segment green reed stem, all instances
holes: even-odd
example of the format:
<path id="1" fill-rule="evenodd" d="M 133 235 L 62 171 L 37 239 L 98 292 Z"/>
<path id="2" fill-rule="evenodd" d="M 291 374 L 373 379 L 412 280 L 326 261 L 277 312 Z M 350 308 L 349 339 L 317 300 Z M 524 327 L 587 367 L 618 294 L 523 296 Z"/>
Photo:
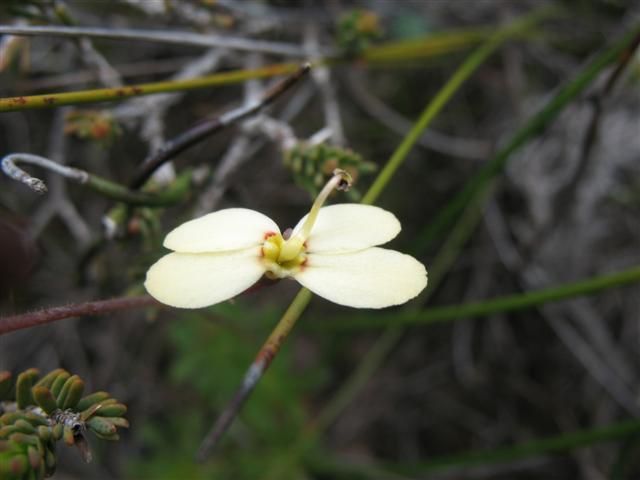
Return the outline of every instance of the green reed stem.
<path id="1" fill-rule="evenodd" d="M 342 460 L 336 457 L 318 456 L 308 456 L 307 461 L 316 473 L 324 473 L 330 476 L 341 475 L 349 475 L 349 478 L 405 478 L 425 475 L 430 473 L 450 471 L 500 463 L 514 462 L 523 459 L 564 452 L 595 444 L 627 438 L 640 432 L 640 420 L 628 420 L 606 426 L 576 431 L 491 450 L 476 450 L 448 456 L 436 457 L 425 462 L 410 464 L 371 464 L 363 465 Z"/>
<path id="2" fill-rule="evenodd" d="M 568 283 L 554 287 L 494 298 L 489 300 L 464 304 L 433 308 L 415 312 L 396 312 L 392 314 L 381 313 L 374 316 L 360 315 L 345 315 L 326 322 L 317 322 L 312 328 L 316 330 L 345 330 L 405 326 L 423 326 L 454 321 L 462 319 L 488 316 L 495 314 L 521 310 L 568 299 L 590 295 L 603 291 L 640 282 L 640 267 L 635 267 L 611 274 L 603 275 L 576 282 Z"/>

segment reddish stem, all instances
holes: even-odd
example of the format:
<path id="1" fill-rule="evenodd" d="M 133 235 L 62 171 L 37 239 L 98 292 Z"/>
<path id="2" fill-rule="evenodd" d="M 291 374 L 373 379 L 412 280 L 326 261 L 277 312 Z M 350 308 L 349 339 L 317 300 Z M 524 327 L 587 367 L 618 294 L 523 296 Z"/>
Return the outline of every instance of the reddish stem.
<path id="1" fill-rule="evenodd" d="M 161 306 L 161 304 L 148 295 L 143 295 L 134 297 L 122 297 L 104 300 L 46 308 L 41 310 L 12 316 L 0 317 L 0 335 L 18 330 L 49 323 L 68 318 L 81 316 L 102 315 L 122 310 L 126 310 L 142 308 L 153 306 Z"/>

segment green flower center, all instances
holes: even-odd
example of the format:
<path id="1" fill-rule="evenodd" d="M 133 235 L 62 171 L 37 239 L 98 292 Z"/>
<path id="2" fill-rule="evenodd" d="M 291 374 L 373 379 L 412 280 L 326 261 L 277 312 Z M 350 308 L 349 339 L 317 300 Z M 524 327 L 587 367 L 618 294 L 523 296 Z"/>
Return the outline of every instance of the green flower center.
<path id="1" fill-rule="evenodd" d="M 263 261 L 267 270 L 265 274 L 267 277 L 273 279 L 289 277 L 299 271 L 306 261 L 306 248 L 298 235 L 285 241 L 281 234 L 272 233 L 268 235 L 262 246 L 261 252 Z"/>

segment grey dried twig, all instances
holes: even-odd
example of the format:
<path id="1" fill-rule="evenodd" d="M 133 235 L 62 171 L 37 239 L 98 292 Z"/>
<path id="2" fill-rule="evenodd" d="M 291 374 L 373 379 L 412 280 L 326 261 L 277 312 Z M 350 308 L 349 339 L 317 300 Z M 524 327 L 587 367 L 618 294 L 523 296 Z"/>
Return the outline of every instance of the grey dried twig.
<path id="1" fill-rule="evenodd" d="M 126 41 L 142 41 L 205 47 L 219 47 L 238 50 L 303 58 L 306 54 L 305 50 L 297 45 L 238 37 L 213 35 L 209 34 L 205 35 L 187 32 L 170 31 L 166 30 L 161 31 L 149 30 L 88 27 L 36 26 L 22 26 L 0 25 L 0 33 L 25 36 L 87 37 Z M 321 52 L 323 56 L 329 56 L 336 53 L 324 47 Z"/>

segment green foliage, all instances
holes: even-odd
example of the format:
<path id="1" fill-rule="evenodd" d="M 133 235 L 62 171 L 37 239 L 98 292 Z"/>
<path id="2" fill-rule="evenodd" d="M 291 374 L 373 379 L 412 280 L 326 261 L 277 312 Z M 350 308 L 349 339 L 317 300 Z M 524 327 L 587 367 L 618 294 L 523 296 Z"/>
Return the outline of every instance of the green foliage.
<path id="1" fill-rule="evenodd" d="M 91 461 L 91 453 L 83 434 L 88 430 L 103 440 L 119 440 L 117 428 L 128 428 L 128 422 L 123 416 L 128 408 L 103 391 L 83 396 L 85 385 L 81 378 L 62 369 L 53 370 L 40 379 L 38 369 L 29 369 L 19 374 L 14 384 L 11 373 L 4 371 L 0 373 L 0 478 L 8 480 L 37 480 L 51 476 L 56 470 L 56 443 L 62 439 L 68 446 L 75 445 L 86 462 Z"/>
<path id="2" fill-rule="evenodd" d="M 294 355 L 290 348 L 285 348 L 274 362 L 256 390 L 251 402 L 246 404 L 237 423 L 231 428 L 229 438 L 212 461 L 204 464 L 194 464 L 194 454 L 213 419 L 233 394 L 267 331 L 277 318 L 277 312 L 266 309 L 259 312 L 236 305 L 220 305 L 212 310 L 224 313 L 224 318 L 239 320 L 231 325 L 191 312 L 169 326 L 169 334 L 176 353 L 169 374 L 179 396 L 175 405 L 165 410 L 162 422 L 147 426 L 141 433 L 145 445 L 151 452 L 150 456 L 130 466 L 130 478 L 153 478 L 157 480 L 179 478 L 201 479 L 216 478 L 250 479 L 263 477 L 267 466 L 275 464 L 290 456 L 290 450 L 308 420 L 305 397 L 323 380 L 322 371 L 305 366 L 304 375 L 297 375 Z M 296 465 L 287 470 L 292 472 L 300 469 L 303 465 Z"/>
<path id="3" fill-rule="evenodd" d="M 285 153 L 284 165 L 291 170 L 295 182 L 310 193 L 311 198 L 315 198 L 323 186 L 333 174 L 334 169 L 339 168 L 348 172 L 355 183 L 360 175 L 374 172 L 377 167 L 374 163 L 364 161 L 360 155 L 352 150 L 325 144 L 311 145 L 303 143 L 299 143 Z M 352 188 L 347 193 L 353 202 L 359 200 L 361 195 L 356 189 Z"/>

